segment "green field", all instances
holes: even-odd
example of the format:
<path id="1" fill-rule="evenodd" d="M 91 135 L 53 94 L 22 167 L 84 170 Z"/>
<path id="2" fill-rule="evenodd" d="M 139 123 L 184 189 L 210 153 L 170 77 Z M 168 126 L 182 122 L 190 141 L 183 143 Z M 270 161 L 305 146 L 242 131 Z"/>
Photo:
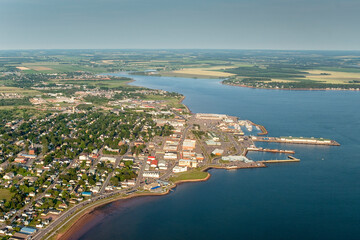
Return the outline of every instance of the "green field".
<path id="1" fill-rule="evenodd" d="M 12 193 L 7 189 L 0 189 L 0 200 L 5 199 L 8 201 L 10 201 L 12 197 Z"/>
<path id="2" fill-rule="evenodd" d="M 96 87 L 119 88 L 117 87 L 135 87 L 133 86 L 126 85 L 132 80 L 126 79 L 115 79 L 113 80 L 57 80 L 52 82 L 60 83 L 73 84 L 77 84 L 86 85 Z"/>
<path id="3" fill-rule="evenodd" d="M 208 175 L 208 173 L 206 172 L 201 171 L 199 168 L 195 168 L 197 169 L 193 169 L 186 172 L 182 173 L 175 174 L 175 176 L 170 178 L 170 181 L 174 182 L 188 180 L 198 180 L 205 179 Z"/>
<path id="4" fill-rule="evenodd" d="M 167 105 L 175 108 L 182 108 L 183 106 L 180 102 L 179 103 L 180 99 L 175 97 L 170 97 L 158 95 L 146 95 L 144 99 L 145 100 L 152 100 L 165 101 Z"/>

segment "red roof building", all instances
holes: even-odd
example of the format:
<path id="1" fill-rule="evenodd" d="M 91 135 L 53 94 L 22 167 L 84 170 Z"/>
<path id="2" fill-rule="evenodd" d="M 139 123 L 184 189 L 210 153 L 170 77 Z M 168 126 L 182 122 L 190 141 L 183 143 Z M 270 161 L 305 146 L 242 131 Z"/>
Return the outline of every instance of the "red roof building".
<path id="1" fill-rule="evenodd" d="M 158 161 L 154 159 L 153 161 L 152 159 L 150 166 L 153 167 L 157 167 L 158 165 Z"/>

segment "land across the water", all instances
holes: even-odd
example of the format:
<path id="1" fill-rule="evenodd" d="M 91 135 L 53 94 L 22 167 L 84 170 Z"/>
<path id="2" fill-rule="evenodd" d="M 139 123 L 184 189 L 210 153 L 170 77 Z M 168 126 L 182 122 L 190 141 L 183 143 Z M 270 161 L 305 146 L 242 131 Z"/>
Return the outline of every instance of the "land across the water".
<path id="1" fill-rule="evenodd" d="M 227 75 L 219 75 L 220 72 L 213 70 L 201 70 L 201 72 L 206 72 L 209 74 L 199 75 L 193 73 L 197 72 L 195 68 L 193 72 L 191 68 L 189 69 L 184 69 L 185 74 L 179 74 L 180 71 L 168 72 L 134 72 L 130 74 L 135 75 L 156 76 L 160 76 L 167 77 L 165 76 L 192 78 L 196 79 L 201 78 L 205 79 L 209 78 L 220 79 L 222 84 L 231 86 L 257 89 L 280 90 L 307 91 L 360 91 L 360 80 L 356 80 L 353 82 L 346 81 L 341 78 L 330 81 L 332 82 L 322 81 L 314 81 L 306 79 L 307 78 L 295 80 L 291 78 L 277 79 L 273 80 L 269 78 L 264 79 L 252 78 L 248 78 L 241 76 L 236 77 Z M 360 79 L 360 73 L 353 73 L 357 76 L 355 77 Z"/>
<path id="2" fill-rule="evenodd" d="M 224 83 L 226 82 L 222 81 L 222 84 L 237 87 L 241 87 L 257 89 L 277 90 L 281 90 L 300 91 L 360 91 L 360 88 L 355 86 L 355 87 L 348 88 L 340 87 L 325 86 L 322 88 L 315 88 L 311 87 L 305 88 L 300 88 L 292 87 L 294 88 L 286 87 L 271 87 L 253 86 L 242 84 L 228 83 Z"/>

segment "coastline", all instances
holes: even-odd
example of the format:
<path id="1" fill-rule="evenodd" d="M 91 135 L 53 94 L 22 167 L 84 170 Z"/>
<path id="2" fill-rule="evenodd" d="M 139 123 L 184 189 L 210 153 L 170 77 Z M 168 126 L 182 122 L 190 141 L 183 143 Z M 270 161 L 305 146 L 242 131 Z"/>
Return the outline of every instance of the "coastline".
<path id="1" fill-rule="evenodd" d="M 99 208 L 107 205 L 114 202 L 118 201 L 122 201 L 129 200 L 142 197 L 150 197 L 163 196 L 168 194 L 175 188 L 179 185 L 184 183 L 195 182 L 202 182 L 207 181 L 212 176 L 209 172 L 206 177 L 201 179 L 197 179 L 181 180 L 174 182 L 174 184 L 169 187 L 165 192 L 161 193 L 136 193 L 126 196 L 120 196 L 116 198 L 110 200 L 104 203 L 100 203 L 91 207 L 91 208 L 87 210 L 78 217 L 74 219 L 75 223 L 72 225 L 62 233 L 60 228 L 60 232 L 54 235 L 52 239 L 63 240 L 70 240 L 72 235 L 77 232 L 88 224 L 93 218 L 92 213 Z M 201 171 L 205 171 L 204 172 L 209 170 L 212 168 L 207 168 Z"/>
<path id="2" fill-rule="evenodd" d="M 186 97 L 183 95 L 179 101 L 180 105 L 181 103 L 186 109 L 189 113 L 192 113 L 188 106 L 184 104 L 183 104 L 183 100 L 184 101 Z"/>
<path id="3" fill-rule="evenodd" d="M 223 81 L 219 82 L 224 85 L 238 87 L 242 87 L 254 89 L 258 89 L 273 90 L 279 90 L 298 91 L 360 91 L 360 86 L 356 89 L 337 88 L 270 88 L 260 87 L 256 87 L 240 84 L 234 84 L 224 83 Z"/>
<path id="4" fill-rule="evenodd" d="M 57 230 L 60 232 L 56 234 L 50 239 L 63 240 L 72 240 L 71 236 L 78 232 L 83 228 L 90 222 L 92 221 L 95 216 L 90 215 L 99 208 L 115 202 L 120 201 L 130 200 L 143 197 L 150 197 L 163 196 L 171 193 L 173 189 L 182 184 L 187 183 L 204 182 L 210 179 L 212 175 L 208 171 L 212 169 L 237 170 L 241 169 L 262 168 L 266 167 L 265 163 L 261 163 L 261 165 L 253 165 L 245 167 L 239 166 L 208 166 L 201 170 L 203 172 L 207 172 L 207 176 L 204 178 L 197 179 L 179 180 L 169 187 L 165 192 L 161 193 L 136 193 L 126 196 L 120 196 L 103 203 L 96 204 L 88 209 L 73 220 L 71 221 L 75 221 L 70 227 L 63 230 Z"/>

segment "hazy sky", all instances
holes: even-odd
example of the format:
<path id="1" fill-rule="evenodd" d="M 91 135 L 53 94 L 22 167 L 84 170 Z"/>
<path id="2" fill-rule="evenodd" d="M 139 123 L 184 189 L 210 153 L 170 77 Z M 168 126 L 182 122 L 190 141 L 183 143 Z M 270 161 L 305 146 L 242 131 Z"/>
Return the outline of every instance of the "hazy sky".
<path id="1" fill-rule="evenodd" d="M 0 0 L 0 49 L 37 49 L 54 48 L 58 49 L 77 48 L 115 48 L 119 49 L 134 48 L 197 48 L 240 49 L 321 49 L 360 50 L 360 0 Z"/>

